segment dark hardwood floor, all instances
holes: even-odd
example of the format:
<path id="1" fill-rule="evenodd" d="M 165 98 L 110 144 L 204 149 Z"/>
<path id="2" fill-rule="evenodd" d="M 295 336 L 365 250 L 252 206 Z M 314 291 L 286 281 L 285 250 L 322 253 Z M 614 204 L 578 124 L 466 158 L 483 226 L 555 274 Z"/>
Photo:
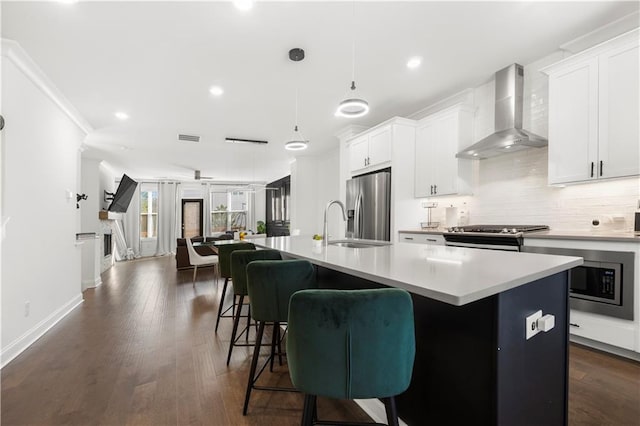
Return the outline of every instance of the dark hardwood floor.
<path id="1" fill-rule="evenodd" d="M 229 368 L 225 364 L 231 329 L 231 319 L 222 319 L 217 335 L 213 332 L 221 286 L 215 282 L 211 268 L 199 271 L 197 288 L 191 286 L 191 271 L 176 272 L 174 257 L 157 258 L 120 263 L 103 275 L 103 286 L 84 292 L 85 302 L 1 371 L 1 419 L 2 426 L 19 425 L 185 425 L 196 424 L 219 425 L 299 425 L 303 399 L 300 394 L 254 391 L 247 417 L 241 415 L 250 358 L 248 348 L 235 347 Z M 572 345 L 570 376 L 570 425 L 640 425 L 640 364 L 635 362 Z M 319 399 L 319 410 L 322 418 L 368 422 L 368 417 L 354 402 Z M 289 383 L 286 365 L 262 376 L 263 383 L 283 385 Z"/>
<path id="2" fill-rule="evenodd" d="M 578 345 L 572 344 L 570 350 L 570 363 L 569 424 L 574 425 L 609 425 L 640 426 L 640 363 L 628 359 L 615 356 Z"/>

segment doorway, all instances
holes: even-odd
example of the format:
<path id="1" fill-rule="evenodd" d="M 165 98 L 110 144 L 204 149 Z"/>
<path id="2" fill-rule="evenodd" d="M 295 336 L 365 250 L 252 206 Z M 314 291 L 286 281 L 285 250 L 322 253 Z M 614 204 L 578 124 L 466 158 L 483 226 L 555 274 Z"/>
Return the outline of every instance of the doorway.
<path id="1" fill-rule="evenodd" d="M 182 238 L 191 238 L 197 236 L 203 236 L 203 199 L 182 199 Z"/>

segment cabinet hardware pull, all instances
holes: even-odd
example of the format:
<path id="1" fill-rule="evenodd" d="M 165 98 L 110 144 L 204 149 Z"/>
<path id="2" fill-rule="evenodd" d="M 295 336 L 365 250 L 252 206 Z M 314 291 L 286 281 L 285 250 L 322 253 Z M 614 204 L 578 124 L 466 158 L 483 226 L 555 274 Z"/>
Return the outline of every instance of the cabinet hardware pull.
<path id="1" fill-rule="evenodd" d="M 430 188 L 430 194 L 433 195 L 433 185 L 431 185 Z"/>
<path id="2" fill-rule="evenodd" d="M 413 238 L 411 237 L 404 237 L 405 240 L 413 240 Z"/>
<path id="3" fill-rule="evenodd" d="M 437 240 L 435 239 L 426 239 L 426 241 L 433 242 L 437 242 Z"/>
<path id="4" fill-rule="evenodd" d="M 594 162 L 591 162 L 591 169 L 590 176 L 593 177 L 594 177 Z"/>
<path id="5" fill-rule="evenodd" d="M 580 325 L 575 323 L 569 323 L 570 326 L 580 328 Z"/>
<path id="6" fill-rule="evenodd" d="M 434 185 L 434 194 L 437 194 L 437 185 Z"/>
<path id="7" fill-rule="evenodd" d="M 604 175 L 603 174 L 603 162 L 601 159 L 600 164 L 600 176 Z"/>

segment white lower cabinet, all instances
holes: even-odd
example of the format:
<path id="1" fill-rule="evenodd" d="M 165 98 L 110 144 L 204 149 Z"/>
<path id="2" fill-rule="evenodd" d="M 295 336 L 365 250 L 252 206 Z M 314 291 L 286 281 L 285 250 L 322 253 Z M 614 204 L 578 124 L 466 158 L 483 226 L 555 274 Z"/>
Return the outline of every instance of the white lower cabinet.
<path id="1" fill-rule="evenodd" d="M 438 234 L 411 233 L 399 232 L 399 242 L 403 242 L 419 244 L 426 244 L 443 245 L 445 244 L 443 236 Z"/>
<path id="2" fill-rule="evenodd" d="M 524 246 L 601 251 L 634 252 L 634 273 L 631 282 L 624 281 L 623 285 L 632 285 L 634 289 L 633 300 L 624 302 L 634 304 L 634 320 L 627 320 L 580 310 L 572 309 L 570 313 L 570 324 L 569 331 L 572 335 L 624 349 L 640 353 L 640 246 L 632 238 L 628 242 L 600 240 L 570 239 L 572 240 L 556 239 L 528 238 L 525 235 Z"/>
<path id="3" fill-rule="evenodd" d="M 636 327 L 634 321 L 628 321 L 580 311 L 571 310 L 570 315 L 570 333 L 574 335 L 611 345 L 633 351 L 635 351 L 635 341 Z"/>

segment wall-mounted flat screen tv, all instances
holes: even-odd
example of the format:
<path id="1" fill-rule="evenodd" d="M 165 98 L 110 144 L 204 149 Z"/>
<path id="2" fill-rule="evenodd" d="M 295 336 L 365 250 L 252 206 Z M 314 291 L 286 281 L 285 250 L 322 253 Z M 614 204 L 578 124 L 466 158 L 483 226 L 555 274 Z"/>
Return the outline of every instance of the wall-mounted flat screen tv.
<path id="1" fill-rule="evenodd" d="M 127 210 L 137 186 L 137 182 L 133 180 L 124 173 L 120 182 L 116 192 L 110 205 L 108 209 L 110 211 L 118 213 L 125 213 Z"/>

